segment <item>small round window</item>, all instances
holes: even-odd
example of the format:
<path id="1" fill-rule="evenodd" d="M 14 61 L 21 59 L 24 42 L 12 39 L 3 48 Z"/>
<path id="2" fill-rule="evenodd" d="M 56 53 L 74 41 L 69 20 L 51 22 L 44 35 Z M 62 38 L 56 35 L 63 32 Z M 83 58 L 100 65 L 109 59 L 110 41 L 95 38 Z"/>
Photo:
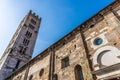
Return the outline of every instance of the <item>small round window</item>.
<path id="1" fill-rule="evenodd" d="M 96 45 L 99 45 L 103 43 L 103 39 L 99 38 L 96 38 L 94 41 L 95 46 Z"/>

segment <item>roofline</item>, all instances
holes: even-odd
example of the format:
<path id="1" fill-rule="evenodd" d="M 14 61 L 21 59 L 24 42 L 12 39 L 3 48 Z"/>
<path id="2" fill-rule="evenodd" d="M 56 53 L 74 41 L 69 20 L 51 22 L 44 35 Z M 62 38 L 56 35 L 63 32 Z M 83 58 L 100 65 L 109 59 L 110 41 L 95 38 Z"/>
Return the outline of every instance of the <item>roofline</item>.
<path id="1" fill-rule="evenodd" d="M 35 57 L 32 59 L 27 63 L 16 71 L 7 78 L 6 79 L 10 78 L 10 77 L 18 72 L 20 72 L 18 71 L 24 68 L 28 65 L 29 65 L 34 61 L 39 58 L 39 59 L 43 57 L 40 55 L 45 55 L 46 51 L 50 51 L 50 49 L 51 49 L 58 43 L 70 34 L 72 33 L 79 28 L 84 25 L 90 20 L 94 18 L 94 17 L 98 15 L 102 12 L 104 12 L 104 10 L 110 8 L 108 7 L 113 8 L 110 6 L 118 3 L 120 3 L 119 1 L 120 1 L 120 0 L 115 0 L 115 1 L 110 4 L 101 10 L 93 16 L 82 23 L 83 24 L 78 25 L 78 27 L 77 27 L 63 37 L 54 43 L 43 51 Z M 49 54 L 48 52 L 47 56 Z"/>

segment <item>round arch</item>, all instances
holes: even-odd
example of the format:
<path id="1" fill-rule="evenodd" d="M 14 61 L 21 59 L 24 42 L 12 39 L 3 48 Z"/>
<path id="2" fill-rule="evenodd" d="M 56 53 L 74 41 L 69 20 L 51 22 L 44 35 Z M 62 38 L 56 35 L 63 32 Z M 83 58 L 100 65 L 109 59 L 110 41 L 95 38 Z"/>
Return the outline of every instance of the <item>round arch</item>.
<path id="1" fill-rule="evenodd" d="M 75 80 L 84 80 L 82 69 L 83 68 L 79 65 L 76 65 L 74 69 L 75 75 Z"/>
<path id="2" fill-rule="evenodd" d="M 115 47 L 111 46 L 104 46 L 106 47 L 102 47 L 97 50 L 94 54 L 93 59 L 93 63 L 94 67 L 98 67 L 99 64 L 98 57 L 102 55 L 106 52 L 109 52 L 114 53 L 115 56 L 118 57 L 120 56 L 120 50 Z"/>

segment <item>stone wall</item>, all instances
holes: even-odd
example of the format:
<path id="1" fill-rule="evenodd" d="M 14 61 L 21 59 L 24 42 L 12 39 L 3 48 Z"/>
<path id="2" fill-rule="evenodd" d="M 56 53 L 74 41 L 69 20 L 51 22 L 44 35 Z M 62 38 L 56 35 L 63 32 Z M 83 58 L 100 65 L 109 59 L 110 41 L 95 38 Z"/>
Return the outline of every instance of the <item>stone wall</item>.
<path id="1" fill-rule="evenodd" d="M 103 18 L 102 20 L 97 23 L 95 21 L 94 23 L 91 28 L 90 28 L 83 33 L 85 38 L 86 45 L 89 53 L 87 54 L 90 55 L 89 60 L 90 58 L 90 62 L 92 62 L 91 66 L 93 70 L 93 72 L 98 71 L 100 71 L 95 73 L 98 75 L 96 75 L 98 79 L 105 79 L 103 78 L 107 79 L 107 78 L 106 77 L 115 75 L 120 74 L 120 71 L 119 70 L 115 70 L 111 71 L 112 70 L 107 70 L 103 72 L 100 69 L 112 67 L 110 66 L 120 63 L 120 61 L 118 57 L 120 56 L 119 51 L 120 53 L 120 18 L 119 13 L 120 15 L 119 9 L 120 11 L 120 4 L 119 6 L 113 9 L 110 9 L 108 12 L 104 13 Z M 108 78 L 108 79 L 112 79 L 113 78 Z M 112 6 L 111 8 L 113 8 Z"/>
<path id="2" fill-rule="evenodd" d="M 28 76 L 27 80 L 30 80 L 30 76 L 34 76 L 31 78 L 31 80 L 48 80 L 48 76 L 49 76 L 49 66 L 50 66 L 50 55 L 47 55 L 46 57 L 41 57 L 41 58 L 39 58 L 40 60 L 36 62 L 35 60 L 34 64 L 30 65 Z M 45 55 L 44 55 L 45 56 Z"/>
<path id="3" fill-rule="evenodd" d="M 86 22 L 79 26 L 74 30 L 64 37 L 41 53 L 40 54 L 25 65 L 19 70 L 12 75 L 7 79 L 13 80 L 19 76 L 21 73 L 24 77 L 24 79 L 22 78 L 18 80 L 78 80 L 78 75 L 81 79 L 88 80 L 96 80 L 103 79 L 107 80 L 115 78 L 115 80 L 119 77 L 120 71 L 118 70 L 120 65 L 119 55 L 120 51 L 119 52 L 120 46 L 120 4 L 119 0 L 118 0 L 97 14 Z M 79 69 L 77 70 L 81 72 L 77 74 L 75 73 L 77 73 L 76 69 Z M 108 76 L 112 76 L 110 77 L 108 79 Z M 23 70 L 22 72 L 20 71 Z"/>
<path id="4" fill-rule="evenodd" d="M 20 69 L 18 73 L 13 75 L 13 76 L 7 79 L 8 80 L 24 80 L 25 74 L 26 72 L 26 68 L 25 68 L 21 70 Z"/>
<path id="5" fill-rule="evenodd" d="M 81 66 L 84 78 L 86 80 L 92 80 L 92 78 L 88 62 L 85 51 L 82 40 L 81 35 L 79 31 L 76 31 L 75 34 L 68 39 L 67 38 L 66 42 L 63 42 L 63 43 L 59 49 L 55 50 L 55 71 L 54 73 L 58 75 L 58 79 L 61 80 L 75 80 L 75 68 L 78 64 L 79 65 Z M 68 57 L 69 57 L 69 66 L 62 68 L 62 60 L 67 57 Z M 88 78 L 89 76 L 89 79 Z"/>

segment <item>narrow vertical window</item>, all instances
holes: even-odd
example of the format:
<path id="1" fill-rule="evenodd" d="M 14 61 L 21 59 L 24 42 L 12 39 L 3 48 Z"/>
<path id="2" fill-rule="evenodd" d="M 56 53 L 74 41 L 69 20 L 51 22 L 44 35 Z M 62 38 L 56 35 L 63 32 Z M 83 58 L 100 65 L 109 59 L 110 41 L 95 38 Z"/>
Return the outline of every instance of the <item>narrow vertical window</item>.
<path id="1" fill-rule="evenodd" d="M 20 60 L 18 60 L 16 64 L 15 69 L 19 68 Z"/>
<path id="2" fill-rule="evenodd" d="M 23 47 L 24 46 L 19 46 L 20 49 L 19 52 L 22 53 Z"/>
<path id="3" fill-rule="evenodd" d="M 22 54 L 25 54 L 27 49 L 27 47 L 19 46 L 20 50 L 18 51 Z"/>
<path id="4" fill-rule="evenodd" d="M 28 39 L 26 45 L 30 44 L 29 43 L 29 40 Z"/>
<path id="5" fill-rule="evenodd" d="M 33 79 L 33 75 L 32 74 L 29 78 L 29 80 L 32 80 Z"/>
<path id="6" fill-rule="evenodd" d="M 30 38 L 32 35 L 32 33 L 30 33 Z"/>
<path id="7" fill-rule="evenodd" d="M 41 69 L 39 73 L 40 78 L 44 73 L 44 69 Z"/>
<path id="8" fill-rule="evenodd" d="M 23 41 L 23 43 L 26 47 L 28 45 L 30 41 L 29 40 L 25 38 Z"/>
<path id="9" fill-rule="evenodd" d="M 28 30 L 25 35 L 27 38 L 28 32 Z"/>
<path id="10" fill-rule="evenodd" d="M 25 54 L 27 49 L 28 48 L 23 48 L 23 49 L 22 53 Z"/>
<path id="11" fill-rule="evenodd" d="M 57 74 L 54 74 L 53 79 L 54 80 L 58 80 L 58 78 Z"/>
<path id="12" fill-rule="evenodd" d="M 31 32 L 27 31 L 25 35 L 27 38 L 31 38 L 32 34 Z"/>
<path id="13" fill-rule="evenodd" d="M 83 76 L 82 69 L 80 65 L 75 66 L 75 70 L 74 68 L 75 74 L 75 80 L 84 80 Z"/>

